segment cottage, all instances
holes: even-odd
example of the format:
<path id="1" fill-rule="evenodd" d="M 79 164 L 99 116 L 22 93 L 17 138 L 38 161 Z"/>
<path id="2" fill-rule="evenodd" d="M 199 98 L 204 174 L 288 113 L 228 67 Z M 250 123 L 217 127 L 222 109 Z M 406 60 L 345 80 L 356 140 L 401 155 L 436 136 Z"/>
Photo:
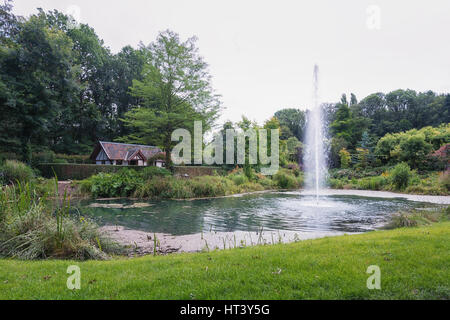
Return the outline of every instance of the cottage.
<path id="1" fill-rule="evenodd" d="M 165 161 L 163 160 L 165 155 L 160 148 L 152 146 L 107 142 L 100 141 L 95 147 L 91 155 L 91 160 L 95 161 L 96 164 L 101 165 L 111 165 L 134 166 L 150 166 L 165 167 Z"/>

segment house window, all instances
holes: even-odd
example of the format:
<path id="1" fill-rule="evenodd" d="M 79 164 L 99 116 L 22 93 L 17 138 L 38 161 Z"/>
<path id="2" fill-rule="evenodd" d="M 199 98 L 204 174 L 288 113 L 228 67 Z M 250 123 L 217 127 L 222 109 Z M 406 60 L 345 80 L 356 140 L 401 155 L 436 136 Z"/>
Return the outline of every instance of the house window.
<path id="1" fill-rule="evenodd" d="M 122 165 L 123 163 L 123 161 L 121 160 L 117 160 L 116 163 L 116 165 Z"/>
<path id="2" fill-rule="evenodd" d="M 130 166 L 137 166 L 138 163 L 137 160 L 131 160 L 130 162 Z"/>
<path id="3" fill-rule="evenodd" d="M 101 161 L 102 165 L 105 165 L 106 164 L 105 160 L 103 160 Z"/>

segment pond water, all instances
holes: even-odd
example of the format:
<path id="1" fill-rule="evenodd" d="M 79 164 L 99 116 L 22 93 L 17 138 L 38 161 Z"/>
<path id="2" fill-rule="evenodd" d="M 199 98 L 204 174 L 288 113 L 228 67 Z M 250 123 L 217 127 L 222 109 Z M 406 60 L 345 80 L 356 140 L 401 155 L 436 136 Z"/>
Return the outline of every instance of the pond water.
<path id="1" fill-rule="evenodd" d="M 101 225 L 121 226 L 135 230 L 176 235 L 187 235 L 213 231 L 218 232 L 257 232 L 262 229 L 266 230 L 302 232 L 349 233 L 365 232 L 379 228 L 386 224 L 392 214 L 401 210 L 407 210 L 415 208 L 430 209 L 440 205 L 430 203 L 411 201 L 400 198 L 386 198 L 366 197 L 350 195 L 329 195 L 322 197 L 318 206 L 314 196 L 301 194 L 300 192 L 272 192 L 265 193 L 219 198 L 196 200 L 185 200 L 153 201 L 145 202 L 150 206 L 146 206 L 140 201 L 122 200 L 98 201 L 81 201 L 78 205 L 78 211 L 83 215 L 91 218 Z"/>

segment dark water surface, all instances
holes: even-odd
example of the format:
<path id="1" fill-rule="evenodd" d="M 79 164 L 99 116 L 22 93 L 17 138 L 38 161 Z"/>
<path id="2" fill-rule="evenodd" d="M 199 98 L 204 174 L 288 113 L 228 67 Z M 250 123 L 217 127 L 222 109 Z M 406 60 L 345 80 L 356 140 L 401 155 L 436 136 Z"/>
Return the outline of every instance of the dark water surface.
<path id="1" fill-rule="evenodd" d="M 434 204 L 409 201 L 402 199 L 389 199 L 342 195 L 326 196 L 317 204 L 314 197 L 295 193 L 274 192 L 233 197 L 186 201 L 169 200 L 165 201 L 149 201 L 153 206 L 142 208 L 98 208 L 88 207 L 93 203 L 105 204 L 109 203 L 129 205 L 140 201 L 123 200 L 100 201 L 81 201 L 77 206 L 79 212 L 83 215 L 91 218 L 101 225 L 120 225 L 127 228 L 149 232 L 164 233 L 179 235 L 193 234 L 210 231 L 227 232 L 240 231 L 251 232 L 259 231 L 262 226 L 264 230 L 284 230 L 300 232 L 334 231 L 339 232 L 362 232 L 377 229 L 385 224 L 393 213 L 403 210 L 418 208 L 428 209 L 439 206 Z"/>

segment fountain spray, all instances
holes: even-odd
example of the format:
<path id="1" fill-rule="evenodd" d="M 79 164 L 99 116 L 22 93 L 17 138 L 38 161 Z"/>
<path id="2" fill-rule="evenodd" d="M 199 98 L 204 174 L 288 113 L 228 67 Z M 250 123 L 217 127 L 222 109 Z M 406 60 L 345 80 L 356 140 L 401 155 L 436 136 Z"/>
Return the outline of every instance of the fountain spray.
<path id="1" fill-rule="evenodd" d="M 306 138 L 306 149 L 304 153 L 305 185 L 305 189 L 315 193 L 316 201 L 319 202 L 320 190 L 324 185 L 324 182 L 326 174 L 326 152 L 324 146 L 324 127 L 321 107 L 319 101 L 319 69 L 317 65 L 314 66 L 313 81 L 313 101 L 312 106 L 308 111 L 307 115 Z"/>

